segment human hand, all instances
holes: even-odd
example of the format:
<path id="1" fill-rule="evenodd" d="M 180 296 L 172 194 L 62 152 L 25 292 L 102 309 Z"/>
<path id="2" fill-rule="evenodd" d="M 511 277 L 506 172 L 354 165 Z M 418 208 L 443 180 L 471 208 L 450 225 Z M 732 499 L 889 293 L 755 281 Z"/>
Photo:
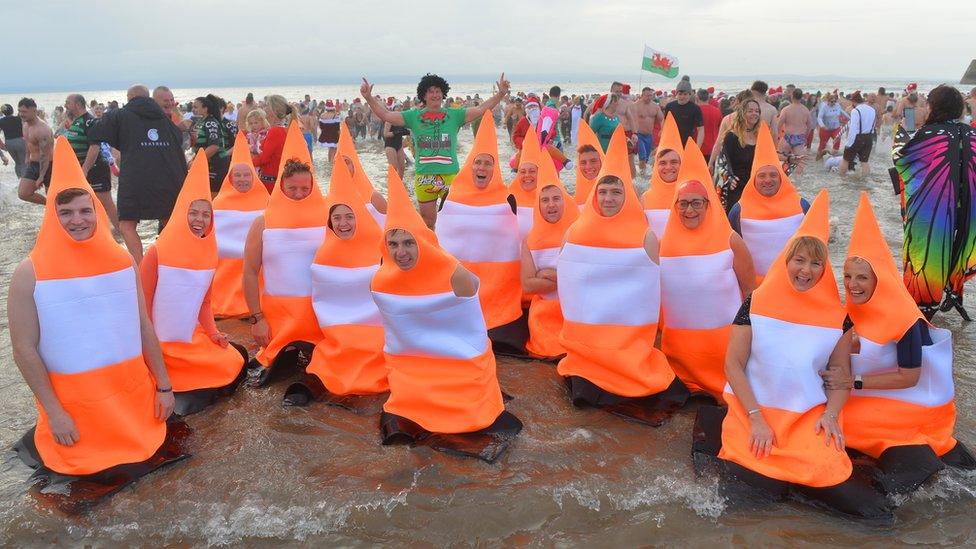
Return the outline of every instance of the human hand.
<path id="1" fill-rule="evenodd" d="M 548 268 L 544 268 L 537 271 L 537 277 L 546 279 L 555 282 L 557 277 L 555 269 Z"/>
<path id="2" fill-rule="evenodd" d="M 227 348 L 229 343 L 227 334 L 220 332 L 216 332 L 209 335 L 210 339 L 216 344 L 223 348 Z"/>
<path id="3" fill-rule="evenodd" d="M 363 82 L 360 88 L 360 92 L 363 97 L 368 100 L 372 97 L 372 93 L 373 85 L 369 83 L 364 76 L 362 79 Z"/>
<path id="4" fill-rule="evenodd" d="M 5 156 L 0 156 L 0 162 L 1 160 L 4 166 L 5 166 L 9 164 L 9 161 L 7 157 Z"/>
<path id="5" fill-rule="evenodd" d="M 772 447 L 776 445 L 774 433 L 766 422 L 761 412 L 750 415 L 750 449 L 756 458 L 760 459 L 770 455 Z"/>
<path id="6" fill-rule="evenodd" d="M 510 88 L 510 82 L 505 77 L 504 71 L 496 83 L 497 90 L 497 94 L 504 97 L 508 95 Z"/>
<path id="7" fill-rule="evenodd" d="M 161 421 L 165 421 L 172 415 L 175 405 L 175 398 L 172 390 L 164 392 L 161 392 L 157 390 L 155 394 L 155 418 Z"/>
<path id="8" fill-rule="evenodd" d="M 843 451 L 845 446 L 844 436 L 836 416 L 825 412 L 818 421 L 815 427 L 815 433 L 819 434 L 824 431 L 826 445 L 830 446 L 831 439 L 833 439 L 835 446 L 838 451 Z"/>
<path id="9" fill-rule="evenodd" d="M 851 389 L 853 386 L 853 379 L 848 371 L 835 367 L 828 367 L 827 369 L 818 371 L 824 382 L 824 388 L 827 390 L 840 390 Z"/>
<path id="10" fill-rule="evenodd" d="M 48 413 L 48 422 L 51 433 L 57 443 L 64 446 L 71 446 L 78 441 L 80 437 L 74 422 L 70 415 L 65 410 L 61 409 L 60 410 Z"/>
<path id="11" fill-rule="evenodd" d="M 262 347 L 266 347 L 270 343 L 271 335 L 270 327 L 264 317 L 258 319 L 256 323 L 251 328 L 252 336 L 257 344 Z"/>

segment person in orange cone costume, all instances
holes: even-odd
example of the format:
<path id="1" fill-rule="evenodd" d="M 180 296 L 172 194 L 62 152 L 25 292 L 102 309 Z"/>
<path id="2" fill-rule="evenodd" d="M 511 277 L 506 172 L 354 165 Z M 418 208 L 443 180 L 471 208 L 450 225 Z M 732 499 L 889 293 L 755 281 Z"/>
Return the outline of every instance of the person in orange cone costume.
<path id="1" fill-rule="evenodd" d="M 244 246 L 247 234 L 255 218 L 262 214 L 269 200 L 269 195 L 253 167 L 247 139 L 243 133 L 239 133 L 236 138 L 231 158 L 230 170 L 213 202 L 214 229 L 217 243 L 218 261 L 211 292 L 211 307 L 215 316 L 220 317 L 242 316 L 248 313 L 247 305 L 244 299 L 242 282 Z"/>
<path id="2" fill-rule="evenodd" d="M 322 336 L 312 305 L 311 294 L 312 286 L 311 265 L 327 231 L 328 209 L 317 184 L 306 144 L 298 125 L 293 122 L 288 131 L 282 154 L 282 165 L 267 208 L 262 216 L 256 218 L 249 232 L 245 248 L 244 289 L 251 317 L 253 336 L 262 348 L 251 362 L 251 385 L 261 385 L 267 382 L 283 350 L 288 352 L 285 367 L 297 362 L 299 352 L 310 352 Z M 263 274 L 263 289 L 259 290 L 258 275 Z"/>
<path id="3" fill-rule="evenodd" d="M 519 224 L 502 177 L 498 155 L 496 129 L 490 112 L 482 118 L 472 149 L 466 161 L 452 183 L 450 191 L 440 211 L 435 231 L 441 247 L 447 252 L 460 260 L 462 265 L 480 279 L 479 298 L 488 330 L 516 321 L 522 314 L 521 304 Z"/>
<path id="4" fill-rule="evenodd" d="M 586 121 L 580 120 L 578 135 L 577 157 L 575 164 L 576 176 L 574 194 L 574 200 L 579 210 L 582 210 L 596 181 L 604 159 L 604 153 L 599 140 Z"/>
<path id="5" fill-rule="evenodd" d="M 758 135 L 751 176 L 739 200 L 729 211 L 729 218 L 733 229 L 743 237 L 752 256 L 757 278 L 761 282 L 773 262 L 800 225 L 809 206 L 799 195 L 790 179 L 783 170 L 773 138 L 766 123 L 761 121 Z"/>
<path id="6" fill-rule="evenodd" d="M 665 120 L 661 134 L 660 142 L 655 153 L 655 162 L 653 168 L 649 187 L 642 197 L 642 203 L 650 226 L 659 240 L 663 240 L 668 221 L 673 210 L 675 191 L 675 184 L 678 180 L 679 172 L 682 165 L 682 158 L 685 147 L 681 140 L 679 131 L 673 116 L 669 113 Z"/>
<path id="7" fill-rule="evenodd" d="M 340 124 L 340 131 L 337 149 L 337 153 L 344 162 L 351 176 L 355 188 L 365 203 L 367 210 L 380 228 L 385 223 L 385 214 L 387 207 L 386 200 L 374 187 L 368 177 L 357 152 L 354 141 L 349 130 L 348 124 Z"/>
<path id="8" fill-rule="evenodd" d="M 496 365 L 478 301 L 477 279 L 439 246 L 437 239 L 414 208 L 396 172 L 389 171 L 389 206 L 382 249 L 382 263 L 371 283 L 372 294 L 383 320 L 390 395 L 381 418 L 383 444 L 427 444 L 437 449 L 494 462 L 521 428 L 521 422 L 505 410 L 496 375 Z"/>
<path id="9" fill-rule="evenodd" d="M 525 348 L 531 355 L 542 358 L 555 358 L 564 355 L 566 351 L 558 340 L 564 323 L 557 290 L 556 275 L 557 260 L 567 231 L 580 215 L 573 201 L 559 179 L 546 179 L 537 186 L 537 195 L 533 226 L 522 247 L 522 285 L 526 293 L 533 295 L 528 314 L 529 337 Z"/>
<path id="10" fill-rule="evenodd" d="M 540 149 L 534 130 L 530 128 L 520 157 L 517 176 L 509 183 L 509 189 L 516 202 L 519 230 L 519 240 L 523 241 L 531 228 L 534 217 L 536 190 L 540 176 L 544 173 L 555 172 L 554 166 L 550 171 L 546 161 L 551 160 Z"/>
<path id="11" fill-rule="evenodd" d="M 182 423 L 173 423 L 168 430 L 166 421 L 173 408 L 172 388 L 144 304 L 133 258 L 113 240 L 107 215 L 90 187 L 66 138 L 59 137 L 54 147 L 49 197 L 34 248 L 12 275 L 8 300 L 9 329 L 14 358 L 35 396 L 38 409 L 37 424 L 19 442 L 15 450 L 43 481 L 69 483 L 68 501 L 76 497 L 70 490 L 71 482 L 87 482 L 90 490 L 77 496 L 93 502 L 167 463 L 186 457 L 179 447 L 181 437 L 187 434 Z"/>
<path id="12" fill-rule="evenodd" d="M 848 375 L 834 376 L 835 369 L 823 373 L 829 386 L 854 389 L 843 413 L 843 425 L 848 447 L 876 459 L 883 473 L 882 482 L 888 492 L 907 492 L 915 489 L 946 464 L 971 469 L 976 467 L 976 461 L 967 448 L 953 437 L 956 414 L 954 400 L 952 335 L 948 330 L 929 325 L 905 287 L 871 207 L 867 194 L 862 192 L 855 219 L 844 270 L 847 311 L 860 348 L 851 357 L 853 379 Z"/>
<path id="13" fill-rule="evenodd" d="M 218 261 L 217 244 L 212 225 L 212 210 L 206 156 L 198 154 L 191 167 L 176 202 L 171 219 L 154 244 L 148 248 L 140 267 L 146 304 L 157 335 L 176 398 L 175 414 L 183 416 L 198 412 L 213 403 L 217 397 L 232 394 L 242 377 L 248 356 L 246 349 L 228 342 L 226 335 L 218 331 L 210 304 L 211 286 Z"/>
<path id="14" fill-rule="evenodd" d="M 852 463 L 845 451 L 838 415 L 849 393 L 845 390 L 826 390 L 818 371 L 825 368 L 849 368 L 850 337 L 843 334 L 844 313 L 827 255 L 829 200 L 826 190 L 821 192 L 798 231 L 777 258 L 764 282 L 743 304 L 735 320 L 726 357 L 727 382 L 724 397 L 729 409 L 705 406 L 700 408 L 696 428 L 696 439 L 702 431 L 721 438 L 717 454 L 730 478 L 764 490 L 777 498 L 796 492 L 842 513 L 868 517 L 890 517 L 890 510 L 883 496 L 865 482 L 852 475 Z"/>
<path id="15" fill-rule="evenodd" d="M 651 232 L 631 179 L 623 128 L 618 128 L 611 139 L 606 158 L 594 189 L 578 220 L 570 228 L 557 263 L 557 286 L 564 322 L 559 341 L 568 353 L 559 363 L 557 371 L 567 379 L 574 404 L 594 406 L 653 425 L 660 425 L 685 402 L 688 392 L 671 370 L 663 353 L 654 347 L 660 306 L 660 273 L 657 261 L 657 240 Z"/>
<path id="16" fill-rule="evenodd" d="M 670 366 L 692 393 L 705 392 L 720 402 L 725 384 L 725 354 L 732 322 L 745 296 L 751 293 L 755 286 L 755 276 L 750 255 L 741 237 L 732 231 L 711 180 L 706 162 L 695 142 L 689 141 L 684 151 L 680 173 L 674 186 L 673 205 L 660 246 L 661 299 L 665 322 L 662 327 L 661 349 L 667 357 Z"/>
<path id="17" fill-rule="evenodd" d="M 344 406 L 354 406 L 354 400 L 334 397 L 377 394 L 388 392 L 387 370 L 383 353 L 384 337 L 381 318 L 370 292 L 370 283 L 380 264 L 382 231 L 368 210 L 345 164 L 340 162 L 334 165 L 328 198 L 329 224 L 330 232 L 318 250 L 311 268 L 313 306 L 322 334 L 322 339 L 315 347 L 304 381 L 293 385 L 286 390 L 285 403 L 289 405 L 302 405 L 314 398 Z"/>

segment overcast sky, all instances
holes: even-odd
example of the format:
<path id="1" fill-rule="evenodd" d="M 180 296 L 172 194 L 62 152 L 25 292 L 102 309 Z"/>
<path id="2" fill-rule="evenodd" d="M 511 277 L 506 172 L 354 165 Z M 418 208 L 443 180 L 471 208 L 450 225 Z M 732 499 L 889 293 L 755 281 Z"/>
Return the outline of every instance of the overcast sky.
<path id="1" fill-rule="evenodd" d="M 448 75 L 492 75 L 504 70 L 511 75 L 601 75 L 629 77 L 638 74 L 644 43 L 678 57 L 682 74 L 717 76 L 796 75 L 837 75 L 855 78 L 943 79 L 956 83 L 975 54 L 976 0 L 858 2 L 834 0 L 772 2 L 763 0 L 696 0 L 692 2 L 656 2 L 652 0 L 551 0 L 545 3 L 480 1 L 410 2 L 283 0 L 55 1 L 0 0 L 4 49 L 0 91 L 119 88 L 135 81 L 185 86 L 309 83 L 333 83 L 365 74 L 380 82 L 432 72 Z"/>

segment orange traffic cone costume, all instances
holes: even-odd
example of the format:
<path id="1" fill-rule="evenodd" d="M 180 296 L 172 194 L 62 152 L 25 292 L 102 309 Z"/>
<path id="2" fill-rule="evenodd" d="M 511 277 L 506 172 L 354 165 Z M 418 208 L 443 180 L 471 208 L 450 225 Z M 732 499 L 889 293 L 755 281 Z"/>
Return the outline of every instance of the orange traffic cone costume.
<path id="1" fill-rule="evenodd" d="M 322 336 L 312 305 L 311 295 L 312 287 L 311 265 L 327 231 L 328 209 L 315 177 L 313 167 L 313 183 L 310 195 L 296 201 L 286 196 L 282 189 L 282 177 L 280 173 L 264 215 L 263 248 L 262 263 L 264 286 L 261 298 L 262 310 L 271 330 L 271 340 L 268 346 L 260 350 L 256 360 L 265 368 L 270 368 L 281 351 L 293 343 L 304 342 L 313 345 L 318 343 Z M 307 146 L 298 125 L 293 122 L 289 127 L 282 153 L 282 167 L 291 158 L 312 165 Z"/>
<path id="2" fill-rule="evenodd" d="M 583 174 L 580 167 L 579 156 L 577 153 L 576 162 L 576 182 L 574 192 L 574 201 L 581 211 L 585 205 L 590 192 L 595 185 L 596 179 L 587 179 Z M 577 137 L 578 143 L 577 149 L 585 145 L 590 145 L 595 149 L 601 160 L 601 165 L 605 157 L 602 147 L 599 140 L 586 121 L 581 119 L 579 125 Z"/>
<path id="3" fill-rule="evenodd" d="M 943 456 L 960 446 L 959 452 L 969 453 L 953 437 L 956 414 L 954 400 L 952 336 L 949 330 L 928 326 L 932 344 L 922 346 L 920 378 L 914 387 L 894 390 L 854 390 L 844 408 L 843 423 L 847 446 L 877 459 L 893 448 L 922 446 L 938 456 Z M 871 298 L 863 304 L 855 304 L 847 295 L 847 309 L 860 342 L 860 352 L 851 356 L 853 374 L 864 376 L 892 371 L 898 368 L 898 341 L 918 322 L 924 318 L 913 298 L 906 290 L 889 248 L 879 228 L 866 193 L 862 193 L 855 220 L 847 258 L 857 257 L 869 263 L 877 278 L 877 286 Z M 888 453 L 901 462 L 899 469 L 915 467 L 926 460 Z"/>
<path id="4" fill-rule="evenodd" d="M 385 214 L 377 210 L 372 201 L 375 190 L 361 162 L 352 137 L 349 130 L 348 124 L 340 124 L 340 130 L 337 151 L 337 156 L 341 159 L 347 159 L 352 164 L 351 173 L 353 184 L 366 208 L 378 226 L 382 227 L 385 222 Z"/>
<path id="5" fill-rule="evenodd" d="M 558 178 L 551 181 L 537 185 L 537 197 L 535 203 L 533 226 L 526 239 L 526 244 L 537 272 L 543 269 L 556 269 L 558 258 L 566 232 L 579 216 L 579 212 L 574 206 L 574 202 Z M 563 326 L 563 318 L 559 300 L 558 290 L 547 294 L 533 295 L 528 314 L 529 337 L 525 347 L 532 355 L 545 358 L 553 358 L 563 355 L 566 351 L 558 340 Z M 548 222 L 543 217 L 540 204 L 540 197 L 543 190 L 554 186 L 560 190 L 564 207 L 562 217 L 555 223 Z"/>
<path id="6" fill-rule="evenodd" d="M 453 181 L 448 195 L 439 214 L 435 231 L 442 249 L 461 261 L 462 265 L 478 277 L 480 282 L 479 295 L 486 326 L 490 329 L 512 322 L 521 316 L 520 250 L 519 223 L 509 201 L 509 191 L 502 178 L 498 153 L 495 125 L 490 113 L 486 113 L 481 122 L 472 148 L 465 163 Z M 474 161 L 480 155 L 490 155 L 495 166 L 487 187 L 483 189 L 476 188 L 472 171 Z"/>
<path id="7" fill-rule="evenodd" d="M 370 283 L 379 266 L 382 231 L 368 211 L 360 193 L 355 187 L 351 175 L 343 163 L 335 163 L 328 199 L 329 210 L 338 205 L 349 206 L 356 218 L 356 228 L 351 238 L 344 240 L 330 233 L 317 252 L 312 268 L 312 296 L 314 309 L 322 334 L 322 339 L 316 346 L 306 372 L 317 378 L 328 392 L 335 395 L 362 395 L 388 392 L 387 370 L 383 353 L 384 337 L 381 317 L 370 292 Z"/>
<path id="8" fill-rule="evenodd" d="M 733 252 L 730 246 L 732 231 L 710 177 L 705 160 L 696 144 L 690 140 L 685 149 L 672 203 L 676 205 L 683 189 L 688 188 L 697 194 L 704 193 L 708 201 L 702 220 L 695 229 L 687 229 L 681 221 L 681 211 L 673 211 L 667 223 L 660 249 L 661 297 L 666 322 L 662 329 L 661 348 L 673 370 L 692 392 L 706 391 L 720 402 L 725 382 L 725 356 L 732 322 L 742 302 L 740 287 L 733 266 Z"/>
<path id="9" fill-rule="evenodd" d="M 804 218 L 804 213 L 800 197 L 790 179 L 784 172 L 770 131 L 766 123 L 761 121 L 750 180 L 744 189 L 738 203 L 740 233 L 752 256 L 758 280 L 762 281 L 774 261 L 794 234 Z M 756 175 L 759 169 L 767 166 L 774 166 L 779 173 L 781 185 L 777 193 L 771 197 L 762 196 L 756 187 Z"/>
<path id="10" fill-rule="evenodd" d="M 569 229 L 565 244 L 557 262 L 557 285 L 564 321 L 560 342 L 568 354 L 558 364 L 559 375 L 569 378 L 575 404 L 608 407 L 613 411 L 656 425 L 662 423 L 669 413 L 684 403 L 688 391 L 676 379 L 663 353 L 654 347 L 660 306 L 660 268 L 647 255 L 644 244 L 648 229 L 647 220 L 632 184 L 623 131 L 619 128 L 612 137 L 599 179 L 610 174 L 623 180 L 625 196 L 621 211 L 611 217 L 603 217 L 598 204 L 598 185 L 593 191 L 579 218 Z M 614 407 L 630 399 L 640 411 L 636 415 Z"/>
<path id="11" fill-rule="evenodd" d="M 391 170 L 389 174 L 389 208 L 384 236 L 396 230 L 407 231 L 416 240 L 418 252 L 416 263 L 410 270 L 402 270 L 394 260 L 386 245 L 382 246 L 382 263 L 372 281 L 372 294 L 382 316 L 385 333 L 385 353 L 391 394 L 384 406 L 382 425 L 384 444 L 400 442 L 423 443 L 447 442 L 442 438 L 425 436 L 431 434 L 486 433 L 504 424 L 512 437 L 522 427 L 517 419 L 505 412 L 495 370 L 496 366 L 477 296 L 460 297 L 455 294 L 451 281 L 460 264 L 456 259 L 441 249 L 434 233 L 429 230 L 413 206 L 396 172 Z"/>
<path id="12" fill-rule="evenodd" d="M 191 203 L 198 200 L 211 203 L 207 156 L 198 154 L 193 162 L 173 210 L 170 221 L 147 252 L 140 266 L 147 307 L 157 335 L 176 398 L 175 414 L 187 415 L 197 412 L 210 405 L 219 394 L 233 392 L 247 361 L 247 353 L 232 346 L 222 347 L 213 341 L 209 334 L 217 332 L 209 302 L 209 295 L 217 263 L 217 243 L 212 226 L 202 238 L 192 234 L 188 221 L 188 213 Z"/>
<path id="13" fill-rule="evenodd" d="M 785 248 L 775 261 L 762 285 L 752 293 L 750 311 L 752 346 L 745 372 L 765 420 L 774 433 L 775 443 L 769 456 L 757 459 L 750 448 L 750 421 L 746 410 L 726 384 L 724 397 L 729 409 L 722 428 L 720 457 L 766 477 L 789 483 L 817 488 L 835 486 L 848 480 L 852 472 L 852 464 L 846 453 L 826 444 L 823 433 L 817 434 L 814 428 L 825 409 L 826 397 L 819 371 L 823 369 L 841 336 L 845 314 L 829 262 L 825 261 L 823 276 L 815 286 L 804 292 L 797 291 L 788 279 Z M 827 190 L 822 190 L 794 237 L 811 236 L 827 245 L 829 208 Z"/>
<path id="14" fill-rule="evenodd" d="M 662 243 L 669 218 L 673 210 L 676 182 L 666 183 L 659 174 L 658 167 L 653 166 L 649 189 L 642 195 L 642 203 L 651 229 Z M 656 149 L 656 154 L 666 150 L 672 150 L 682 157 L 685 149 L 678 128 L 673 116 L 669 113 L 666 118 L 661 133 L 660 141 Z M 700 179 L 704 184 L 707 180 Z M 708 172 L 706 164 L 705 175 Z"/>
<path id="15" fill-rule="evenodd" d="M 40 337 L 37 350 L 46 368 L 54 393 L 74 422 L 79 438 L 71 447 L 58 444 L 53 437 L 46 412 L 38 402 L 37 428 L 22 441 L 47 469 L 65 475 L 90 475 L 124 464 L 132 465 L 149 460 L 161 449 L 167 436 L 167 423 L 154 417 L 155 383 L 143 357 L 137 276 L 131 256 L 114 241 L 107 216 L 88 183 L 67 140 L 63 136 L 58 138 L 54 148 L 49 196 L 35 244 L 29 256 L 36 281 L 33 291 Z M 55 196 L 68 189 L 80 189 L 88 193 L 96 211 L 96 225 L 91 238 L 76 242 L 62 226 L 58 217 Z"/>
<path id="16" fill-rule="evenodd" d="M 516 199 L 520 242 L 524 240 L 532 226 L 534 217 L 536 189 L 543 178 L 543 174 L 555 173 L 555 168 L 548 153 L 544 154 L 539 145 L 534 129 L 530 127 L 525 139 L 519 162 L 519 169 L 528 164 L 536 166 L 538 171 L 536 186 L 530 189 L 524 188 L 521 183 L 521 178 L 518 174 L 509 184 L 509 191 Z"/>
<path id="17" fill-rule="evenodd" d="M 242 283 L 244 246 L 247 234 L 255 218 L 262 214 L 268 203 L 269 195 L 253 167 L 248 142 L 243 133 L 239 133 L 235 140 L 229 171 L 213 204 L 213 221 L 217 244 L 218 261 L 212 287 L 211 304 L 214 315 L 221 317 L 241 316 L 249 313 L 244 299 Z M 239 164 L 245 165 L 251 174 L 251 188 L 242 194 L 232 185 L 232 171 Z"/>

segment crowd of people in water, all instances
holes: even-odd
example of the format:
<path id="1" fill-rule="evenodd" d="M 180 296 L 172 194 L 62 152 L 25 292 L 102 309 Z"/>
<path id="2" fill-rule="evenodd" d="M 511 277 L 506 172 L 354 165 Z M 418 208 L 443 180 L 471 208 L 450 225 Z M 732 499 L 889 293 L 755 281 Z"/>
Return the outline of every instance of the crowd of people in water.
<path id="1" fill-rule="evenodd" d="M 734 95 L 693 87 L 685 76 L 668 92 L 614 82 L 606 94 L 513 93 L 503 73 L 490 97 L 451 98 L 448 81 L 428 73 L 418 82 L 416 98 L 383 98 L 364 77 L 359 98 L 289 101 L 277 94 L 236 104 L 210 94 L 181 107 L 167 87 L 132 86 L 124 105 L 99 103 L 71 93 L 48 122 L 31 98 L 3 108 L 4 147 L 17 164 L 19 198 L 45 207 L 34 248 L 11 275 L 7 308 L 14 360 L 37 399 L 38 423 L 15 447 L 43 483 L 64 483 L 100 497 L 188 454 L 186 418 L 240 389 L 287 379 L 281 402 L 287 406 L 329 405 L 355 409 L 372 397 L 385 399 L 379 422 L 381 443 L 419 445 L 492 462 L 509 449 L 522 427 L 497 380 L 495 356 L 504 355 L 552 363 L 574 406 L 597 408 L 649 426 L 660 426 L 694 397 L 701 396 L 691 443 L 698 469 L 715 468 L 729 482 L 781 498 L 796 494 L 847 515 L 890 516 L 893 495 L 912 491 L 946 466 L 974 469 L 976 460 L 954 434 L 952 333 L 929 322 L 937 312 L 955 309 L 963 316 L 962 285 L 976 273 L 976 180 L 976 89 L 967 96 L 944 84 L 923 95 L 910 83 L 902 93 L 812 92 L 758 82 Z M 825 168 L 867 174 L 874 143 L 888 134 L 894 142 L 892 181 L 901 198 L 905 224 L 904 269 L 899 271 L 864 192 L 853 216 L 839 216 L 853 227 L 842 271 L 843 302 L 829 260 L 829 195 L 802 196 L 790 178 L 822 159 Z M 388 157 L 387 196 L 377 191 L 359 159 L 356 142 L 382 140 Z M 231 342 L 215 318 L 250 322 L 253 342 Z M 140 220 L 159 220 L 160 235 L 146 251 L 135 228 Z M 324 148 L 333 167 L 325 194 L 311 157 Z M 463 162 L 458 157 L 457 136 L 469 124 L 475 141 Z M 516 155 L 501 159 L 498 137 L 511 139 Z M 639 196 L 635 179 L 649 177 L 648 190 Z M 873 477 L 856 473 L 858 460 L 869 464 Z M 573 187 L 564 185 L 559 173 L 576 173 Z M 412 185 L 403 184 L 408 160 L 413 164 Z"/>

